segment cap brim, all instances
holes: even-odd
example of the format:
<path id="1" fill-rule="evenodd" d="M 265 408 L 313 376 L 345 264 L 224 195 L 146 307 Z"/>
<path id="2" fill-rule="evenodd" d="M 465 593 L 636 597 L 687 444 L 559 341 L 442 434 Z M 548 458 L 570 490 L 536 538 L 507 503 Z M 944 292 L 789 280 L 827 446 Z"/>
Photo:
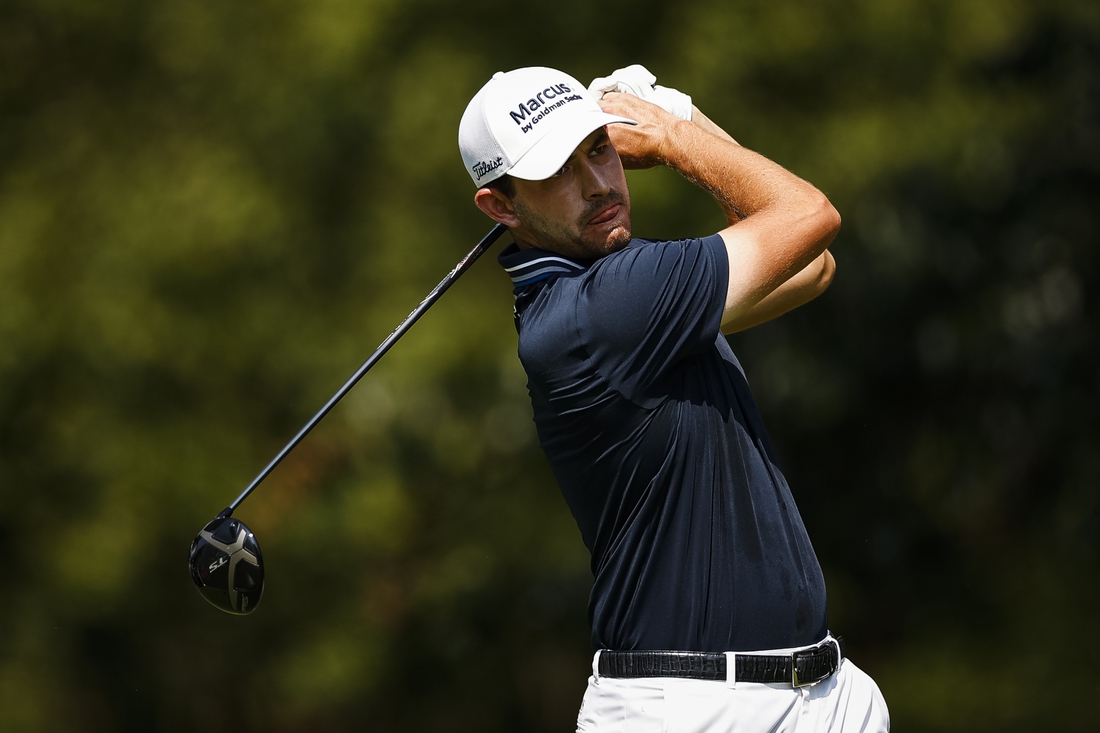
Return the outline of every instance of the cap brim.
<path id="1" fill-rule="evenodd" d="M 608 124 L 621 123 L 636 125 L 637 121 L 627 118 L 608 114 L 601 111 L 587 111 L 571 118 L 568 122 L 560 123 L 540 140 L 507 171 L 510 176 L 526 180 L 542 180 L 550 177 L 559 171 L 581 142 L 594 131 Z"/>

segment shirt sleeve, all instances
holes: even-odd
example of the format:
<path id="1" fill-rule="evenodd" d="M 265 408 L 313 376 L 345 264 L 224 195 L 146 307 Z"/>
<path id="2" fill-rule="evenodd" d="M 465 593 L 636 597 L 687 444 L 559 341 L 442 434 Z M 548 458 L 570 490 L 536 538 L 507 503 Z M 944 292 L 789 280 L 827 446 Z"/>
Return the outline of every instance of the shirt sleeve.
<path id="1" fill-rule="evenodd" d="M 586 282 L 578 313 L 582 336 L 598 370 L 618 390 L 631 398 L 660 396 L 651 391 L 684 360 L 713 347 L 719 334 L 728 284 L 728 256 L 722 238 L 717 234 L 701 239 L 641 243 L 606 257 L 594 267 Z"/>

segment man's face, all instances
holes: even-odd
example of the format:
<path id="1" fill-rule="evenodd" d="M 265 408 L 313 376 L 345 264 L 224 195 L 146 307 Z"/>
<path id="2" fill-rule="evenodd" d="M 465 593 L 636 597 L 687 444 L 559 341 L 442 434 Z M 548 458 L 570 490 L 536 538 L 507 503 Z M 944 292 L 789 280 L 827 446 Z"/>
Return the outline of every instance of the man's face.
<path id="1" fill-rule="evenodd" d="M 625 174 L 619 156 L 610 142 L 605 128 L 600 128 L 588 136 L 577 148 L 559 171 L 551 178 L 539 181 L 515 179 L 515 195 L 510 201 L 522 225 L 511 228 L 516 241 L 522 246 L 533 246 L 581 259 L 595 259 L 623 248 L 631 240 L 630 203 Z"/>

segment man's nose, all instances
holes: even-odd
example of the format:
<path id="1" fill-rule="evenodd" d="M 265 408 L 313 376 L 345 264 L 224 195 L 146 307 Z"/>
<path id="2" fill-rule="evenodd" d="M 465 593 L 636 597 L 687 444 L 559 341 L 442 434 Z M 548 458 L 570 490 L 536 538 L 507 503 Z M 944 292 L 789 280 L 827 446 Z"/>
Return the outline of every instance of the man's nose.
<path id="1" fill-rule="evenodd" d="M 582 192 L 586 200 L 598 199 L 608 195 L 611 189 L 610 178 L 604 167 L 596 164 L 590 160 L 585 159 L 582 169 Z"/>

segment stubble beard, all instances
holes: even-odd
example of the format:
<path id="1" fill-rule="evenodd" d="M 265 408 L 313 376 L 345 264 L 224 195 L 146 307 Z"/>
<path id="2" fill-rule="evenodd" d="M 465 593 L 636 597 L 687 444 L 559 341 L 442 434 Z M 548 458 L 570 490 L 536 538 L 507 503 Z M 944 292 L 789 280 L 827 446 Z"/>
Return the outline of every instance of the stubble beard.
<path id="1" fill-rule="evenodd" d="M 569 224 L 543 216 L 514 198 L 513 205 L 517 216 L 534 237 L 536 247 L 579 259 L 597 259 L 624 248 L 631 240 L 630 202 L 626 195 L 614 190 L 598 201 L 589 202 L 585 209 L 575 222 Z M 610 204 L 622 205 L 621 223 L 605 235 L 588 231 L 587 223 L 600 210 Z"/>

